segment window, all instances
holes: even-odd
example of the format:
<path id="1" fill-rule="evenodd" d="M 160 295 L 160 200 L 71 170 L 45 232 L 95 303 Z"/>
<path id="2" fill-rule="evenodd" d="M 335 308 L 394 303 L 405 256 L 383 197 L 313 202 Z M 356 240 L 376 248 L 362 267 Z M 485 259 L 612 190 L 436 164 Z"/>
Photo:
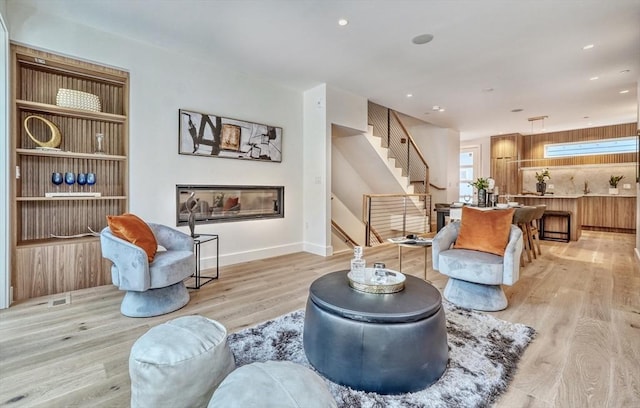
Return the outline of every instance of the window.
<path id="1" fill-rule="evenodd" d="M 473 187 L 468 184 L 474 181 L 479 173 L 480 155 L 480 147 L 461 148 L 460 155 L 460 161 L 459 202 L 465 202 L 464 197 L 467 195 L 473 198 Z"/>
<path id="2" fill-rule="evenodd" d="M 562 143 L 548 144 L 544 146 L 544 158 L 553 158 L 579 156 L 627 153 L 635 153 L 637 150 L 637 141 L 635 136 L 627 137 L 580 142 Z"/>

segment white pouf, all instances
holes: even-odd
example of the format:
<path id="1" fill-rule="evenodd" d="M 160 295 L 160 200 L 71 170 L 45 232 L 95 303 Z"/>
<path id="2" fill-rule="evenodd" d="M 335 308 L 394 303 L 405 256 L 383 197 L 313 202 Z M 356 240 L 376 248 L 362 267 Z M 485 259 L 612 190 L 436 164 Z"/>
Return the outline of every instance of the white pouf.
<path id="1" fill-rule="evenodd" d="M 227 344 L 227 332 L 225 327 L 216 321 L 200 316 L 185 316 L 167 322 L 152 328 L 135 342 L 131 350 L 129 361 L 129 370 L 131 381 L 131 407 L 173 407 L 205 407 L 216 388 L 229 373 L 235 369 L 234 357 Z"/>
<path id="2" fill-rule="evenodd" d="M 330 393 L 326 384 L 322 378 L 312 370 L 301 365 L 286 361 L 269 361 L 248 364 L 237 369 L 227 376 L 215 392 L 207 408 L 328 408 L 337 407 L 335 400 Z"/>

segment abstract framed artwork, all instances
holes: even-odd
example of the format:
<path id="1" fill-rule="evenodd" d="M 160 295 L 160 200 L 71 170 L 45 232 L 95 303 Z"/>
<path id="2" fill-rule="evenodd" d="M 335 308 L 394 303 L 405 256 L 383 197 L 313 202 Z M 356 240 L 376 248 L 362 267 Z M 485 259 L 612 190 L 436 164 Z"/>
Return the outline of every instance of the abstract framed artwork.
<path id="1" fill-rule="evenodd" d="M 275 162 L 282 162 L 282 128 L 273 126 L 255 123 L 187 110 L 179 109 L 179 154 Z"/>

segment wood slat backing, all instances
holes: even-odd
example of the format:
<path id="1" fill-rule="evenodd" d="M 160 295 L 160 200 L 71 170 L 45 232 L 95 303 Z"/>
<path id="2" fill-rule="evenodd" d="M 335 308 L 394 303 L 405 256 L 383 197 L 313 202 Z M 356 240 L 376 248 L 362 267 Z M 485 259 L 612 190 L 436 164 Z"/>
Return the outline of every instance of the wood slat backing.
<path id="1" fill-rule="evenodd" d="M 56 97 L 59 89 L 70 89 L 89 93 L 97 96 L 100 100 L 102 112 L 124 115 L 124 110 L 123 97 L 124 85 L 119 85 L 107 84 L 94 80 L 38 70 L 47 67 L 35 65 L 21 65 L 20 70 L 20 75 L 22 82 L 16 99 L 20 99 L 54 105 L 56 104 Z"/>
<path id="2" fill-rule="evenodd" d="M 576 142 L 634 136 L 637 131 L 637 123 L 629 123 L 625 124 L 572 130 L 568 131 L 535 134 L 523 137 L 523 147 L 522 152 L 523 166 L 530 167 L 559 166 L 566 166 L 592 164 L 623 163 L 635 162 L 638 159 L 636 153 L 616 154 L 589 156 L 580 156 L 564 158 L 544 159 L 544 144 Z"/>
<path id="3" fill-rule="evenodd" d="M 635 231 L 636 225 L 636 197 L 602 196 L 585 196 L 583 199 L 583 210 L 582 225 L 590 227 L 605 228 L 612 230 L 631 230 Z"/>
<path id="4" fill-rule="evenodd" d="M 57 172 L 63 173 L 70 172 L 75 174 L 92 172 L 96 174 L 96 183 L 93 187 L 93 191 L 102 193 L 103 196 L 125 196 L 126 194 L 122 179 L 125 175 L 126 169 L 126 161 L 118 161 L 93 160 L 85 158 L 71 158 L 43 157 L 27 155 L 18 156 L 21 176 L 17 183 L 18 197 L 44 197 L 45 193 L 59 191 L 51 181 L 52 173 Z M 88 192 L 90 187 L 86 185 L 82 189 L 77 183 L 71 187 L 74 192 L 83 191 Z M 58 189 L 62 192 L 69 192 L 69 186 L 63 183 Z"/>
<path id="5" fill-rule="evenodd" d="M 66 244 L 22 247 L 16 250 L 16 265 L 22 273 L 16 275 L 13 281 L 14 293 L 14 300 L 20 300 L 49 294 L 60 293 L 72 290 L 111 284 L 110 263 L 102 258 L 99 240 L 95 238 L 88 240 L 73 241 Z"/>
<path id="6" fill-rule="evenodd" d="M 125 126 L 120 123 L 112 123 L 103 121 L 82 119 L 57 115 L 36 114 L 28 110 L 20 109 L 18 120 L 19 125 L 18 130 L 18 139 L 17 148 L 34 148 L 38 145 L 28 136 L 23 121 L 29 116 L 33 115 L 42 117 L 54 123 L 60 131 L 62 139 L 60 150 L 81 153 L 94 153 L 96 149 L 95 134 L 100 133 L 104 134 L 103 149 L 107 155 L 125 155 L 126 151 L 125 147 L 126 143 L 123 130 Z M 41 141 L 48 141 L 51 136 L 50 128 L 43 122 L 36 119 L 30 119 L 28 123 L 29 130 L 34 137 Z"/>
<path id="7" fill-rule="evenodd" d="M 106 216 L 122 214 L 125 210 L 126 200 L 55 200 L 40 202 L 27 201 L 19 202 L 18 206 L 22 214 L 20 228 L 20 238 L 19 243 L 25 243 L 31 240 L 49 239 L 51 234 L 65 236 L 89 232 L 89 228 L 99 231 L 106 226 Z"/>

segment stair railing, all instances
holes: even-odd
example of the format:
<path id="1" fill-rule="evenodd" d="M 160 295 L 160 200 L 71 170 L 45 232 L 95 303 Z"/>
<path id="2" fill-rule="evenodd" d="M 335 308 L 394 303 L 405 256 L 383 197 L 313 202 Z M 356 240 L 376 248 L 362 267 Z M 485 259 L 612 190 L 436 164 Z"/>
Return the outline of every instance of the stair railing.
<path id="1" fill-rule="evenodd" d="M 331 224 L 333 231 L 337 233 L 340 236 L 342 241 L 353 248 L 354 247 L 358 245 L 356 241 L 333 220 L 331 220 Z"/>
<path id="2" fill-rule="evenodd" d="M 373 132 L 374 136 L 382 137 L 382 146 L 389 149 L 389 155 L 396 160 L 396 165 L 402 169 L 402 175 L 408 177 L 410 185 L 414 185 L 414 192 L 428 194 L 430 186 L 429 179 L 429 168 L 427 162 L 407 128 L 403 124 L 399 116 L 395 111 L 369 101 L 369 121 L 373 128 Z"/>
<path id="3" fill-rule="evenodd" d="M 427 194 L 371 194 L 363 196 L 363 222 L 365 226 L 365 245 L 369 247 L 385 243 L 387 239 L 412 234 L 418 234 L 423 235 L 429 233 L 431 229 L 430 225 L 431 221 L 430 213 L 431 203 L 431 196 Z"/>

